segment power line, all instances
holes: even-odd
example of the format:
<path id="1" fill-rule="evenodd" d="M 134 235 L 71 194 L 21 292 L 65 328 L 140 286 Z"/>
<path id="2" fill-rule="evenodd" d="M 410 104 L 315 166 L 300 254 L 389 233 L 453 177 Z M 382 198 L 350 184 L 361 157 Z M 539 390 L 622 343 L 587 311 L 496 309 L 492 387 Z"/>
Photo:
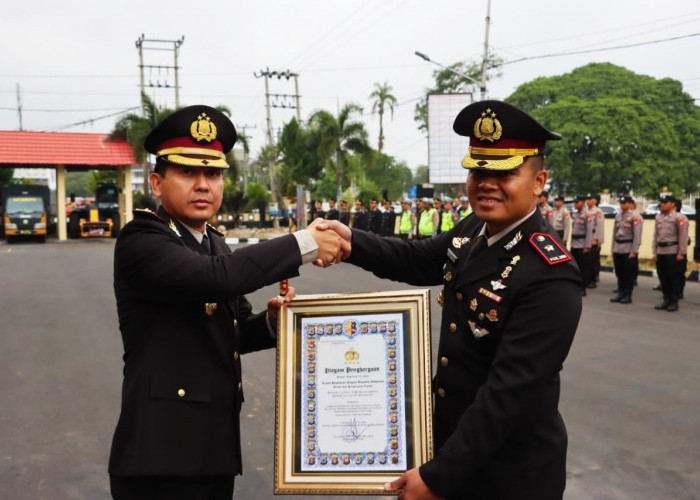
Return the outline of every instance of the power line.
<path id="1" fill-rule="evenodd" d="M 683 39 L 698 36 L 700 36 L 700 33 L 692 33 L 694 34 L 683 35 L 669 38 L 631 44 L 609 47 L 605 48 L 585 50 L 564 52 L 540 55 L 538 56 L 530 56 L 510 61 L 503 62 L 502 65 L 503 66 L 528 60 L 542 59 L 545 58 L 575 55 L 608 51 L 641 46 L 654 44 Z"/>
<path id="2" fill-rule="evenodd" d="M 136 106 L 121 110 L 117 112 L 102 116 L 88 119 L 70 124 L 61 126 L 53 127 L 43 130 L 45 131 L 58 131 L 63 130 L 77 126 L 94 123 L 96 121 L 120 115 L 135 110 L 140 109 L 140 106 Z"/>

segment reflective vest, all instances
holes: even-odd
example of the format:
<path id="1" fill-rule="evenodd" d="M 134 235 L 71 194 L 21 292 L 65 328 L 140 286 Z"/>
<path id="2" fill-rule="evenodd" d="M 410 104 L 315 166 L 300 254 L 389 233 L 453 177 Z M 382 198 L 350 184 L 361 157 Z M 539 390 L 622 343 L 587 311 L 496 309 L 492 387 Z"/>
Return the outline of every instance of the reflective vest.
<path id="1" fill-rule="evenodd" d="M 411 211 L 402 212 L 400 223 L 400 234 L 410 234 L 412 228 Z"/>
<path id="2" fill-rule="evenodd" d="M 421 214 L 419 225 L 419 232 L 421 236 L 432 236 L 434 232 L 433 216 L 438 212 L 433 208 L 428 210 L 424 210 Z"/>
<path id="3" fill-rule="evenodd" d="M 453 215 L 451 211 L 449 212 L 445 211 L 447 212 L 443 212 L 442 216 L 441 227 L 440 225 L 441 232 L 446 232 L 453 228 L 455 224 L 454 223 Z"/>
<path id="4" fill-rule="evenodd" d="M 468 207 L 467 210 L 464 210 L 460 208 L 458 211 L 459 220 L 461 221 L 462 220 L 472 213 L 472 211 L 471 207 Z"/>

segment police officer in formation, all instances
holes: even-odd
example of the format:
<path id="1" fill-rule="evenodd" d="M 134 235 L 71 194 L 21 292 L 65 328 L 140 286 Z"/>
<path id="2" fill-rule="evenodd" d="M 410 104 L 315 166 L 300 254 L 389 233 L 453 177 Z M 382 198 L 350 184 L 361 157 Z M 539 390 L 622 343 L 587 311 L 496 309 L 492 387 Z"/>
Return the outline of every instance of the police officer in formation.
<path id="1" fill-rule="evenodd" d="M 355 211 L 352 224 L 353 228 L 366 231 L 369 230 L 369 215 L 365 208 L 364 202 L 360 199 L 357 199 L 355 203 Z"/>
<path id="2" fill-rule="evenodd" d="M 440 222 L 440 232 L 445 232 L 451 230 L 455 225 L 456 215 L 453 211 L 453 199 L 449 197 L 445 196 L 443 199 L 443 203 L 439 218 Z"/>
<path id="3" fill-rule="evenodd" d="M 460 221 L 462 220 L 472 213 L 472 209 L 469 205 L 469 201 L 467 196 L 460 196 L 460 206 L 457 212 L 458 220 Z"/>
<path id="4" fill-rule="evenodd" d="M 350 223 L 351 214 L 349 210 L 348 203 L 346 200 L 340 199 L 340 207 L 338 219 L 344 225 L 348 226 Z"/>
<path id="5" fill-rule="evenodd" d="M 631 304 L 637 263 L 638 250 L 641 242 L 642 228 L 642 217 L 632 209 L 633 199 L 629 196 L 621 196 L 619 201 L 621 212 L 616 215 L 614 224 L 612 248 L 614 268 L 617 279 L 616 296 L 609 301 L 624 304 Z"/>
<path id="6" fill-rule="evenodd" d="M 383 209 L 381 215 L 381 236 L 393 236 L 395 232 L 396 213 L 394 211 L 391 201 L 387 199 L 383 199 Z"/>
<path id="7" fill-rule="evenodd" d="M 605 219 L 603 211 L 598 206 L 599 198 L 597 194 L 588 193 L 586 197 L 586 204 L 588 212 L 591 217 L 591 222 L 593 229 L 590 257 L 590 273 L 587 285 L 588 288 L 596 288 L 599 277 L 600 267 L 601 248 L 604 242 L 605 226 Z"/>
<path id="8" fill-rule="evenodd" d="M 369 220 L 368 221 L 368 228 L 367 230 L 375 234 L 380 235 L 382 234 L 382 213 L 379 207 L 379 201 L 375 198 L 370 198 L 370 207 L 368 213 Z"/>
<path id="9" fill-rule="evenodd" d="M 548 204 L 548 195 L 549 197 L 548 191 L 543 191 L 538 199 L 539 204 L 539 208 L 544 219 L 551 225 L 553 225 L 553 211 L 552 207 Z"/>
<path id="10" fill-rule="evenodd" d="M 329 210 L 327 212 L 325 216 L 326 219 L 331 220 L 338 220 L 339 218 L 339 211 L 336 207 L 336 201 L 334 198 L 330 198 L 328 202 L 329 206 Z"/>
<path id="11" fill-rule="evenodd" d="M 568 245 L 571 229 L 571 216 L 569 211 L 564 206 L 564 196 L 559 195 L 554 198 L 553 224 L 552 225 L 565 246 Z"/>
<path id="12" fill-rule="evenodd" d="M 571 252 L 579 267 L 582 278 L 581 295 L 586 295 L 586 285 L 589 281 L 590 277 L 590 256 L 593 226 L 590 215 L 586 209 L 585 204 L 585 197 L 578 195 L 574 201 L 574 211 L 572 215 Z"/>
<path id="13" fill-rule="evenodd" d="M 399 237 L 404 240 L 412 240 L 415 233 L 416 225 L 416 215 L 411 211 L 412 205 L 411 200 L 406 198 L 402 200 L 401 206 L 402 210 L 399 223 Z"/>
<path id="14" fill-rule="evenodd" d="M 561 500 L 565 488 L 567 435 L 558 407 L 560 392 L 560 371 L 572 343 L 581 311 L 581 278 L 577 267 L 537 208 L 537 199 L 548 180 L 543 157 L 547 141 L 561 139 L 520 109 L 503 102 L 492 100 L 470 104 L 459 113 L 453 125 L 456 133 L 470 137 L 469 151 L 461 163 L 468 170 L 467 191 L 474 214 L 462 220 L 453 229 L 428 239 L 413 241 L 376 237 L 371 234 L 327 224 L 353 243 L 349 261 L 383 278 L 401 281 L 417 286 L 444 285 L 437 301 L 443 306 L 437 369 L 433 383 L 435 457 L 384 486 L 388 492 L 400 492 L 400 498 L 445 499 Z"/>
<path id="15" fill-rule="evenodd" d="M 676 199 L 670 195 L 661 195 L 659 202 L 659 212 L 656 216 L 653 239 L 653 257 L 656 263 L 657 272 L 663 294 L 663 301 L 654 308 L 673 312 L 678 311 L 678 301 L 682 293 L 684 277 L 687 263 L 688 233 L 689 224 L 687 218 L 676 211 Z"/>
<path id="16" fill-rule="evenodd" d="M 433 207 L 434 201 L 430 198 L 425 196 L 422 200 L 423 211 L 422 209 L 418 222 L 418 233 L 421 239 L 429 238 L 437 234 L 439 224 L 438 211 Z"/>

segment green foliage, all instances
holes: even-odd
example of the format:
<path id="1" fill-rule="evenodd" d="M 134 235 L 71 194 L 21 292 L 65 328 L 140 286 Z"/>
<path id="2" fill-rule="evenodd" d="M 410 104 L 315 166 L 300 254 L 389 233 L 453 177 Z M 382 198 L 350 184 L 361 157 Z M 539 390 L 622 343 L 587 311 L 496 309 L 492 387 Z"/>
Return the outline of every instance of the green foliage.
<path id="1" fill-rule="evenodd" d="M 78 171 L 66 170 L 65 181 L 66 196 L 74 195 L 78 197 L 85 197 L 94 196 L 94 188 L 90 189 L 90 183 L 91 173 L 87 171 Z"/>
<path id="2" fill-rule="evenodd" d="M 413 178 L 411 170 L 407 167 L 405 163 L 399 163 L 392 157 L 378 152 L 375 162 L 366 165 L 364 169 L 364 179 L 370 181 L 377 187 L 376 197 L 381 201 L 383 197 L 383 192 L 387 190 L 387 195 L 390 200 L 399 200 L 402 196 L 403 192 L 407 191 L 412 184 Z M 360 187 L 367 188 L 366 184 Z"/>
<path id="3" fill-rule="evenodd" d="M 88 188 L 90 192 L 90 196 L 94 196 L 96 188 L 98 183 L 105 182 L 111 182 L 116 184 L 118 179 L 117 172 L 116 170 L 99 170 L 91 172 L 88 182 Z"/>
<path id="4" fill-rule="evenodd" d="M 278 143 L 279 154 L 282 162 L 279 169 L 279 185 L 281 193 L 286 196 L 292 196 L 296 194 L 296 184 L 304 185 L 308 189 L 313 189 L 318 178 L 322 173 L 323 168 L 318 159 L 317 152 L 320 136 L 316 134 L 309 133 L 302 128 L 294 117 L 284 127 Z"/>
<path id="5" fill-rule="evenodd" d="M 10 168 L 6 168 L 0 167 L 0 185 L 10 184 L 14 174 L 14 169 Z"/>
<path id="6" fill-rule="evenodd" d="M 418 166 L 414 178 L 414 184 L 423 184 L 428 183 L 429 177 L 429 166 Z"/>
<path id="7" fill-rule="evenodd" d="M 260 202 L 268 203 L 271 199 L 271 195 L 263 185 L 255 182 L 252 182 L 248 184 L 245 196 L 246 200 L 246 209 L 249 210 L 258 208 L 259 201 Z"/>
<path id="8" fill-rule="evenodd" d="M 383 85 L 378 83 L 374 84 L 375 88 L 369 97 L 373 100 L 372 113 L 377 113 L 379 117 L 379 123 L 378 150 L 380 153 L 383 149 L 384 143 L 383 120 L 385 110 L 388 109 L 393 117 L 394 109 L 397 104 L 397 100 L 393 94 L 391 94 L 392 88 L 386 81 Z"/>
<path id="9" fill-rule="evenodd" d="M 479 90 L 479 85 L 473 81 L 481 82 L 482 61 L 473 61 L 469 63 L 458 62 L 439 70 L 434 70 L 435 85 L 431 88 L 426 89 L 425 96 L 416 104 L 414 112 L 414 119 L 418 124 L 418 129 L 428 134 L 428 95 L 446 93 L 471 93 L 476 94 Z M 503 59 L 491 53 L 487 59 L 486 65 L 487 71 L 487 81 L 500 77 L 502 73 L 498 69 L 503 63 Z M 488 70 L 497 70 L 489 74 Z M 465 78 L 462 74 L 471 78 Z"/>
<path id="10" fill-rule="evenodd" d="M 608 63 L 592 63 L 560 76 L 536 79 L 519 87 L 506 101 L 528 111 L 548 128 L 563 134 L 563 141 L 549 141 L 547 149 L 553 192 L 571 194 L 609 190 L 618 193 L 633 191 L 655 197 L 665 187 L 677 193 L 687 190 L 696 190 L 700 172 L 697 160 L 700 156 L 700 110 L 689 95 L 683 92 L 680 82 L 669 79 L 657 80 Z"/>
<path id="11" fill-rule="evenodd" d="M 139 191 L 133 191 L 133 208 L 138 209 L 149 209 L 155 211 L 157 207 L 156 199 L 148 194 L 145 194 Z"/>

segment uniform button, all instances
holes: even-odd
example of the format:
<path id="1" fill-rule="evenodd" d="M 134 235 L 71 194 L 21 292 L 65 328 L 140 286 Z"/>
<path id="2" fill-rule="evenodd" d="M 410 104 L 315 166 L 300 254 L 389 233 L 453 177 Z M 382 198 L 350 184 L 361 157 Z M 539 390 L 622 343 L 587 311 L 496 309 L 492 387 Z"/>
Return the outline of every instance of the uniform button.
<path id="1" fill-rule="evenodd" d="M 454 323 L 450 323 L 449 328 L 450 332 L 455 333 L 457 329 L 457 327 L 456 323 L 452 322 Z"/>
<path id="2" fill-rule="evenodd" d="M 453 273 L 449 271 L 447 273 L 446 271 L 444 278 L 447 283 L 451 282 L 453 278 Z"/>
<path id="3" fill-rule="evenodd" d="M 237 327 L 238 325 L 237 319 L 234 319 L 233 324 L 234 327 Z"/>
<path id="4" fill-rule="evenodd" d="M 461 292 L 457 292 L 456 295 L 456 297 L 457 301 L 461 302 L 463 299 L 463 294 Z"/>
<path id="5" fill-rule="evenodd" d="M 440 362 L 442 367 L 444 367 L 448 366 L 449 360 L 448 362 L 448 358 L 445 357 L 441 357 Z"/>
<path id="6" fill-rule="evenodd" d="M 238 391 L 241 392 L 242 390 L 242 384 L 240 381 L 237 386 Z"/>
<path id="7" fill-rule="evenodd" d="M 234 351 L 234 355 L 233 356 L 235 361 L 239 361 L 238 360 L 240 356 L 238 351 Z"/>
<path id="8" fill-rule="evenodd" d="M 184 397 L 186 393 L 186 391 L 184 389 L 180 388 L 177 393 L 179 397 Z"/>
<path id="9" fill-rule="evenodd" d="M 437 395 L 442 398 L 446 397 L 445 396 L 445 390 L 442 388 L 438 388 L 437 391 Z"/>

